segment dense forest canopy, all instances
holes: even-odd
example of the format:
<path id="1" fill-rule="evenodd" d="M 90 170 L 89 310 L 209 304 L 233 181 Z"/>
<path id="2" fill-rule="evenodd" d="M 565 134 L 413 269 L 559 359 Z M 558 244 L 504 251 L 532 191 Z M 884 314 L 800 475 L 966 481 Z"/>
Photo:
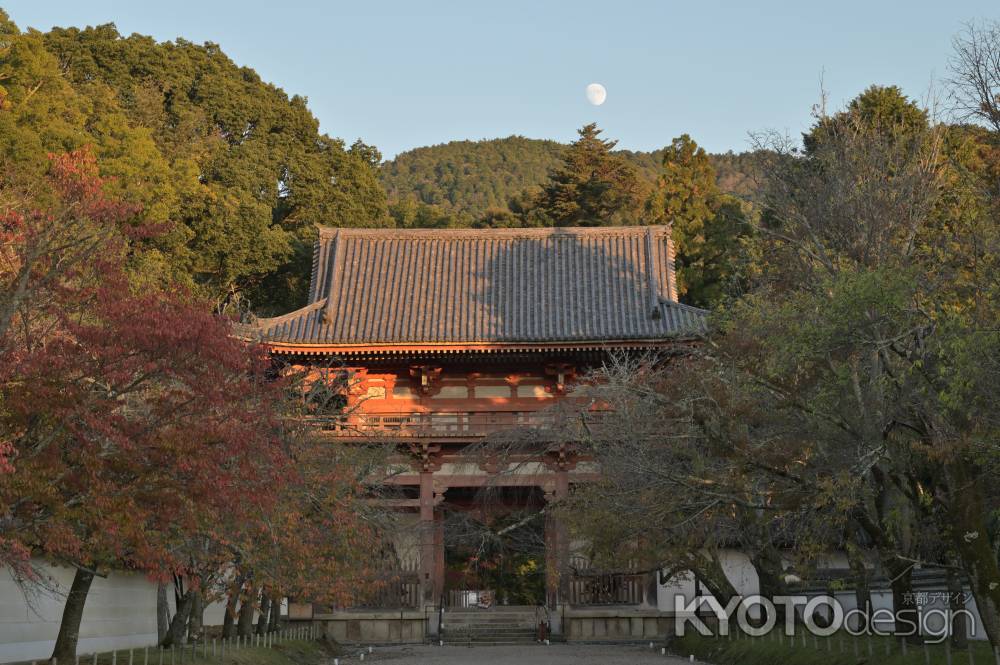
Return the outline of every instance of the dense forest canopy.
<path id="1" fill-rule="evenodd" d="M 246 299 L 263 311 L 285 309 L 302 298 L 316 224 L 368 226 L 386 223 L 386 197 L 376 178 L 372 149 L 359 142 L 352 146 L 323 134 L 304 97 L 292 96 L 262 80 L 251 68 L 238 66 L 213 43 L 198 45 L 187 41 L 159 42 L 143 35 L 121 36 L 113 25 L 22 32 L 0 12 L 0 29 L 5 51 L 1 94 L 7 112 L 0 114 L 0 171 L 30 180 L 47 168 L 47 154 L 92 145 L 103 175 L 113 177 L 127 200 L 142 206 L 144 221 L 169 225 L 172 229 L 139 254 L 143 273 L 180 280 L 220 303 Z"/>
<path id="2" fill-rule="evenodd" d="M 507 208 L 509 202 L 537 192 L 547 180 L 549 173 L 558 167 L 568 146 L 555 141 L 512 136 L 504 138 L 476 141 L 458 141 L 406 151 L 383 163 L 380 176 L 391 204 L 407 202 L 432 206 L 439 217 L 447 215 L 456 226 L 470 225 L 495 210 Z M 715 169 L 719 188 L 724 192 L 746 198 L 751 191 L 752 153 L 709 154 L 709 159 Z M 652 186 L 659 177 L 666 148 L 648 152 L 623 150 L 614 151 L 634 167 L 641 180 Z"/>

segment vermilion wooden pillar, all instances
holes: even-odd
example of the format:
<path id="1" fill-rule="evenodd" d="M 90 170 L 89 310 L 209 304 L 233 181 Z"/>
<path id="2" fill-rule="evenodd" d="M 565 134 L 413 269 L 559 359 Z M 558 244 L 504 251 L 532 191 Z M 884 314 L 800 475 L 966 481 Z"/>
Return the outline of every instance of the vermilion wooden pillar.
<path id="1" fill-rule="evenodd" d="M 545 524 L 546 572 L 546 586 L 547 604 L 552 608 L 569 601 L 569 578 L 568 571 L 569 545 L 565 527 L 551 514 L 547 514 Z M 549 506 L 568 496 L 569 484 L 568 473 L 563 468 L 555 472 L 555 485 L 544 493 Z"/>

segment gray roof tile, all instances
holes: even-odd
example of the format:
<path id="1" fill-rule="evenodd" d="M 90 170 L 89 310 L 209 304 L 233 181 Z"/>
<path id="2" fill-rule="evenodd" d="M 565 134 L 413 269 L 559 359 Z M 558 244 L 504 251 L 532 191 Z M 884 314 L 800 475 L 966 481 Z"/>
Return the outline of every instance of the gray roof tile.
<path id="1" fill-rule="evenodd" d="M 694 334 L 704 329 L 706 312 L 677 303 L 672 250 L 668 227 L 625 227 L 470 230 L 321 229 L 313 260 L 308 306 L 283 316 L 256 321 L 254 336 L 268 341 L 301 344 L 417 344 L 579 342 L 651 340 Z"/>

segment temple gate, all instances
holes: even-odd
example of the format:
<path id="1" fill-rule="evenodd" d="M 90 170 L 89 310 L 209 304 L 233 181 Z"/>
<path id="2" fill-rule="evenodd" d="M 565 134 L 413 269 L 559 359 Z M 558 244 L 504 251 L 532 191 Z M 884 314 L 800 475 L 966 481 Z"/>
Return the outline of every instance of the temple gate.
<path id="1" fill-rule="evenodd" d="M 389 641 L 437 631 L 434 615 L 442 606 L 469 604 L 468 589 L 446 589 L 446 511 L 472 510 L 469 497 L 487 488 L 514 501 L 537 507 L 566 496 L 573 484 L 595 480 L 599 471 L 551 424 L 546 409 L 563 398 L 576 379 L 612 352 L 653 350 L 703 330 L 705 312 L 678 303 L 669 227 L 639 227 L 470 230 L 321 229 L 314 256 L 308 305 L 283 316 L 256 321 L 248 333 L 290 363 L 349 376 L 344 414 L 321 423 L 333 446 L 378 440 L 392 447 L 397 472 L 390 479 L 401 491 L 393 506 L 412 517 L 407 546 L 398 547 L 393 594 L 364 603 L 373 616 L 386 609 L 401 610 L 398 628 L 355 625 L 355 633 L 374 630 Z M 563 619 L 567 609 L 615 605 L 650 608 L 650 576 L 619 574 L 576 579 L 569 573 L 574 552 L 556 520 L 544 517 L 545 596 L 537 602 Z M 521 427 L 542 433 L 531 455 L 501 463 L 467 452 L 489 434 Z M 572 570 L 586 569 L 586 561 L 574 559 Z"/>

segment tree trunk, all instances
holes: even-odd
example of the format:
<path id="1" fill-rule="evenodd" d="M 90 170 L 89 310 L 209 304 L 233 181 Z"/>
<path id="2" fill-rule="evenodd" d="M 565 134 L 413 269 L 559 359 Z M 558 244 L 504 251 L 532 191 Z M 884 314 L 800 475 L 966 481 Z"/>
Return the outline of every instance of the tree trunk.
<path id="1" fill-rule="evenodd" d="M 169 607 L 166 584 L 160 583 L 157 588 L 157 630 L 158 634 L 157 639 L 158 643 L 164 639 L 169 629 L 170 621 Z"/>
<path id="2" fill-rule="evenodd" d="M 223 626 L 222 637 L 228 639 L 235 636 L 235 624 L 237 613 L 237 605 L 242 588 L 244 577 L 240 574 L 230 587 L 228 594 Z"/>
<path id="3" fill-rule="evenodd" d="M 269 611 L 271 606 L 271 602 L 267 594 L 262 592 L 260 606 L 258 621 L 256 631 L 258 635 L 266 634 L 269 623 Z"/>
<path id="4" fill-rule="evenodd" d="M 282 598 L 279 596 L 272 600 L 270 615 L 270 626 L 269 630 L 272 632 L 278 631 L 279 627 L 281 604 Z"/>
<path id="5" fill-rule="evenodd" d="M 203 593 L 200 590 L 196 591 L 192 591 L 192 598 L 191 609 L 188 624 L 188 637 L 189 641 L 199 641 L 202 637 L 203 628 L 204 598 Z"/>
<path id="6" fill-rule="evenodd" d="M 912 564 L 902 561 L 895 556 L 893 551 L 883 564 L 889 577 L 893 601 L 893 612 L 895 620 L 895 631 L 906 638 L 909 643 L 916 644 L 923 644 L 923 637 L 919 631 L 919 612 L 912 584 Z"/>
<path id="7" fill-rule="evenodd" d="M 968 630 L 967 617 L 964 612 L 965 608 L 965 594 L 960 573 L 953 569 L 947 569 L 947 587 L 949 595 L 949 608 L 952 612 L 951 641 L 953 648 L 961 650 L 968 650 Z"/>
<path id="8" fill-rule="evenodd" d="M 876 484 L 875 510 L 878 517 L 876 522 L 863 508 L 858 509 L 853 516 L 859 525 L 870 537 L 876 548 L 884 573 L 888 576 L 893 599 L 894 631 L 900 636 L 904 636 L 909 643 L 922 644 L 924 639 L 919 630 L 919 613 L 912 585 L 913 564 L 900 557 L 913 555 L 913 506 L 909 499 L 897 489 L 891 477 L 877 466 L 872 468 L 872 477 Z"/>
<path id="9" fill-rule="evenodd" d="M 710 555 L 706 557 L 695 555 L 690 568 L 700 582 L 722 606 L 726 606 L 732 598 L 738 595 L 736 590 L 726 575 L 716 555 Z"/>
<path id="10" fill-rule="evenodd" d="M 861 552 L 855 544 L 849 542 L 847 546 L 847 558 L 854 581 L 854 592 L 856 604 L 861 613 L 857 614 L 859 625 L 852 627 L 859 631 L 865 630 L 870 622 L 872 602 L 871 603 L 870 573 Z"/>
<path id="11" fill-rule="evenodd" d="M 166 635 L 162 641 L 161 639 L 160 645 L 166 647 L 183 644 L 186 630 L 193 603 L 194 592 L 189 590 L 180 598 L 176 611 Z"/>
<path id="12" fill-rule="evenodd" d="M 253 624 L 253 616 L 258 592 L 255 586 L 251 584 L 242 600 L 240 610 L 238 622 L 238 635 L 242 637 L 247 637 L 251 635 Z"/>
<path id="13" fill-rule="evenodd" d="M 759 551 L 749 553 L 750 562 L 756 570 L 758 577 L 759 595 L 769 599 L 788 595 L 787 586 L 784 579 L 784 572 L 780 554 L 776 549 L 769 545 L 764 545 Z M 783 604 L 775 604 L 776 621 L 779 626 L 785 622 L 787 607 Z M 794 615 L 793 620 L 798 622 L 798 616 Z"/>
<path id="14" fill-rule="evenodd" d="M 85 604 L 95 573 L 77 567 L 70 590 L 67 596 L 58 633 L 53 651 L 52 658 L 61 663 L 70 663 L 74 662 L 77 650 L 80 628 Z"/>
<path id="15" fill-rule="evenodd" d="M 952 536 L 968 576 L 970 586 L 986 633 L 991 645 L 995 647 L 1000 646 L 1000 568 L 992 550 L 984 517 L 988 514 L 982 496 L 982 489 L 978 481 L 973 480 L 964 460 L 960 459 L 946 466 L 950 495 L 947 505 Z"/>

